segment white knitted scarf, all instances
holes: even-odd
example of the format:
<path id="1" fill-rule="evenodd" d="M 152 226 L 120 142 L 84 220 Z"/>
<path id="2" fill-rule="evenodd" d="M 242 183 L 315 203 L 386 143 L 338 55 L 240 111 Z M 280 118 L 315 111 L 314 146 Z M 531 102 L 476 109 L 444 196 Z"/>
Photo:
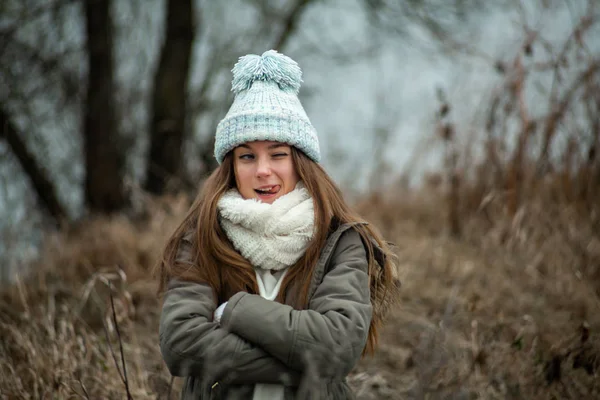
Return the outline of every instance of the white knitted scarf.
<path id="1" fill-rule="evenodd" d="M 261 202 L 255 199 L 244 199 L 236 189 L 229 190 L 220 199 L 217 206 L 221 225 L 235 249 L 255 267 L 272 270 L 280 270 L 292 265 L 303 255 L 313 236 L 314 224 L 314 208 L 312 198 L 302 182 L 298 182 L 295 189 L 277 199 L 271 204 Z"/>

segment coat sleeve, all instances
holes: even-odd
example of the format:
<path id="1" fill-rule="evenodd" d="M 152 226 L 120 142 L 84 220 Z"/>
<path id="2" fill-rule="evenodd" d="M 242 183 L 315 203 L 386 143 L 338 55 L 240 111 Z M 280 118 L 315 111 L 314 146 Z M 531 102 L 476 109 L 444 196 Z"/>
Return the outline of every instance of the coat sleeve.
<path id="1" fill-rule="evenodd" d="M 329 271 L 324 277 L 311 299 L 307 310 L 296 310 L 289 306 L 267 300 L 257 295 L 245 293 L 238 293 L 229 300 L 222 317 L 221 324 L 230 331 L 259 346 L 294 370 L 304 371 L 315 367 L 320 375 L 332 378 L 345 377 L 360 358 L 365 345 L 372 316 L 370 297 L 367 254 L 359 234 L 352 228 L 342 235 L 334 251 Z"/>
<path id="2" fill-rule="evenodd" d="M 262 349 L 235 334 L 226 331 L 213 321 L 213 314 L 216 307 L 213 291 L 209 285 L 172 279 L 167 286 L 160 318 L 159 333 L 160 350 L 167 367 L 173 376 L 195 376 L 210 381 L 225 381 L 231 384 L 254 383 L 281 383 L 293 386 L 299 382 L 299 374 L 291 370 Z M 187 237 L 183 240 L 178 253 L 177 262 L 190 263 L 191 245 Z"/>
<path id="3" fill-rule="evenodd" d="M 255 383 L 279 383 L 295 386 L 299 381 L 299 374 L 291 370 L 264 350 L 233 333 L 229 333 L 212 320 L 212 314 L 216 307 L 210 286 L 201 284 L 174 280 L 169 283 L 164 301 L 159 330 L 160 348 L 164 361 L 173 376 L 195 376 L 212 381 L 225 381 L 230 384 Z"/>

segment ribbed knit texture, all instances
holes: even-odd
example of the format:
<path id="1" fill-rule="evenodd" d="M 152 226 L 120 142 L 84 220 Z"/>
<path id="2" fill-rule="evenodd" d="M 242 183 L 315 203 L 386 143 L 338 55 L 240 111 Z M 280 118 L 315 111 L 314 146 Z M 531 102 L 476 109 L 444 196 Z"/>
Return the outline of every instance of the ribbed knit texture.
<path id="1" fill-rule="evenodd" d="M 219 165 L 228 152 L 243 143 L 266 140 L 286 143 L 299 149 L 315 162 L 320 162 L 320 151 L 317 134 L 297 96 L 302 81 L 301 77 L 302 73 L 296 62 L 290 58 L 271 49 L 260 56 L 252 55 L 241 57 L 233 70 L 232 90 L 236 93 L 233 104 L 223 120 L 217 125 L 214 154 Z"/>
<path id="2" fill-rule="evenodd" d="M 221 226 L 236 250 L 256 268 L 272 270 L 281 270 L 296 263 L 304 253 L 314 234 L 314 208 L 312 198 L 303 184 L 299 182 L 294 190 L 278 198 L 271 204 L 258 201 L 254 199 L 243 199 L 237 190 L 233 189 L 225 193 L 220 199 L 217 205 Z"/>

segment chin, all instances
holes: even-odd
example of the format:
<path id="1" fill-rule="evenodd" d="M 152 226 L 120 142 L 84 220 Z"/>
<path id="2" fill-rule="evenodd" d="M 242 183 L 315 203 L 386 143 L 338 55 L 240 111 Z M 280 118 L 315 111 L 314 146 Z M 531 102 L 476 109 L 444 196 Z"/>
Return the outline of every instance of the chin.
<path id="1" fill-rule="evenodd" d="M 258 197 L 256 199 L 263 203 L 270 204 L 271 204 L 277 200 L 277 199 L 281 197 L 279 194 L 278 196 L 271 198 L 265 199 Z"/>

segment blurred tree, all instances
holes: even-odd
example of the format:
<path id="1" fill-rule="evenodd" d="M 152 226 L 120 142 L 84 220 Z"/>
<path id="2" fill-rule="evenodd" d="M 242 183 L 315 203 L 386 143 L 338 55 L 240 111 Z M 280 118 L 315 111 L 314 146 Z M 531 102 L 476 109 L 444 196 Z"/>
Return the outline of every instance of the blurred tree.
<path id="1" fill-rule="evenodd" d="M 413 36 L 423 38 L 420 34 L 425 33 L 445 44 L 450 44 L 451 34 L 460 29 L 462 24 L 470 16 L 478 12 L 494 7 L 515 3 L 515 0 L 497 0 L 493 2 L 482 2 L 478 0 L 406 0 L 402 1 L 392 0 L 364 0 L 364 7 L 371 22 L 377 27 L 385 31 L 406 36 Z"/>
<path id="2" fill-rule="evenodd" d="M 117 211 L 123 208 L 126 204 L 126 197 L 124 193 L 122 176 L 123 156 L 120 152 L 116 140 L 118 136 L 113 97 L 114 90 L 113 83 L 113 51 L 112 22 L 110 14 L 111 0 L 85 0 L 84 5 L 87 45 L 88 72 L 87 93 L 84 108 L 84 126 L 83 131 L 85 159 L 85 201 L 89 211 L 103 213 Z"/>
<path id="3" fill-rule="evenodd" d="M 165 191 L 169 179 L 177 176 L 180 171 L 183 157 L 182 150 L 185 133 L 186 109 L 186 102 L 190 64 L 194 39 L 194 9 L 192 0 L 167 0 L 166 23 L 166 36 L 163 43 L 158 67 L 155 74 L 150 115 L 150 149 L 146 167 L 146 174 L 145 189 L 154 194 L 161 194 Z"/>
<path id="4" fill-rule="evenodd" d="M 45 170 L 39 165 L 35 157 L 28 149 L 25 143 L 21 138 L 20 134 L 4 108 L 0 108 L 0 138 L 5 140 L 18 160 L 23 170 L 29 178 L 33 188 L 41 204 L 52 217 L 57 221 L 61 221 L 67 216 L 63 207 L 60 203 L 56 195 L 55 189 L 53 184 L 47 175 Z"/>

